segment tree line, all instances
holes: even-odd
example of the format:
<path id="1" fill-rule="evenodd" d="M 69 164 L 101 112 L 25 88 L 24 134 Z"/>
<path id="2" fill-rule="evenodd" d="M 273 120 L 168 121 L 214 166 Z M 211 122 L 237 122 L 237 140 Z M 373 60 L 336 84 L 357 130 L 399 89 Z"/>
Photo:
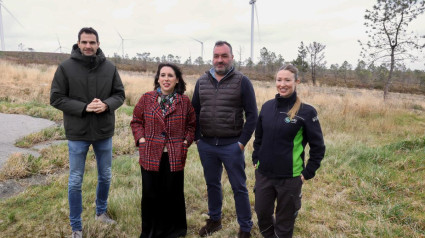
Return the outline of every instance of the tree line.
<path id="1" fill-rule="evenodd" d="M 285 62 L 290 62 L 299 68 L 301 77 L 305 77 L 308 72 L 313 85 L 317 85 L 317 81 L 321 73 L 333 76 L 337 81 L 342 79 L 347 86 L 350 78 L 356 77 L 360 82 L 383 81 L 384 100 L 386 99 L 390 88 L 394 81 L 408 83 L 418 86 L 423 91 L 424 83 L 423 70 L 413 70 L 407 69 L 404 63 L 407 60 L 415 61 L 425 47 L 424 36 L 418 35 L 413 32 L 408 32 L 408 25 L 425 12 L 425 0 L 377 0 L 371 10 L 367 9 L 364 18 L 368 40 L 366 42 L 358 41 L 362 48 L 360 54 L 362 58 L 355 67 L 346 61 L 340 64 L 331 64 L 329 68 L 326 67 L 325 52 L 326 45 L 314 41 L 306 46 L 301 41 L 297 58 L 291 61 L 286 61 L 281 54 L 277 55 L 264 47 L 260 51 L 259 61 L 256 65 L 250 58 L 242 62 L 240 58 L 236 63 L 239 68 L 244 67 L 249 70 L 253 69 L 267 75 L 274 72 Z M 160 57 L 149 57 L 150 53 L 145 52 L 137 55 L 136 59 L 146 62 L 160 62 L 167 61 L 177 63 L 181 63 L 180 57 L 169 55 Z M 211 61 L 205 62 L 199 57 L 193 61 L 189 57 L 183 64 L 188 65 L 192 64 L 200 66 L 205 64 L 210 65 Z"/>

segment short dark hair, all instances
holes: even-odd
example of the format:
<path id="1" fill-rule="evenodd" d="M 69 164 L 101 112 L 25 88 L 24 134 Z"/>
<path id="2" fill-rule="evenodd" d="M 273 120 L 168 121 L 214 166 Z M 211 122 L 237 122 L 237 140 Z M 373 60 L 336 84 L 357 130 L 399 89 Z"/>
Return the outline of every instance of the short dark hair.
<path id="1" fill-rule="evenodd" d="M 163 67 L 168 67 L 172 68 L 176 76 L 176 78 L 180 81 L 176 84 L 175 88 L 175 92 L 181 95 L 183 95 L 186 90 L 186 84 L 183 78 L 183 75 L 181 69 L 176 65 L 175 64 L 166 62 L 167 63 L 160 63 L 158 66 L 158 68 L 155 76 L 154 85 L 155 86 L 154 88 L 155 90 L 160 87 L 160 85 L 158 81 L 159 79 L 160 72 Z"/>
<path id="2" fill-rule="evenodd" d="M 99 39 L 97 31 L 91 27 L 85 27 L 81 29 L 78 34 L 78 42 L 80 42 L 82 32 L 83 33 L 90 34 L 94 34 L 96 36 L 96 40 L 98 44 L 99 43 Z"/>
<path id="3" fill-rule="evenodd" d="M 214 48 L 217 46 L 227 45 L 230 49 L 230 52 L 233 56 L 232 47 L 227 41 L 223 41 L 219 40 L 221 41 L 217 41 L 214 46 Z"/>

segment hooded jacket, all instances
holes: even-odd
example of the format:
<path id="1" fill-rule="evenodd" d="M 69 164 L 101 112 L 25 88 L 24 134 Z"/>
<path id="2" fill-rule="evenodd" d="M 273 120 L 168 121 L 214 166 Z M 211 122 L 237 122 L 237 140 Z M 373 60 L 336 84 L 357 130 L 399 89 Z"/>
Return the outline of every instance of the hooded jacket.
<path id="1" fill-rule="evenodd" d="M 115 125 L 115 116 L 114 112 L 123 104 L 125 97 L 124 87 L 116 68 L 105 56 L 100 48 L 98 48 L 96 54 L 92 56 L 86 56 L 82 54 L 76 43 L 71 51 L 71 57 L 60 64 L 55 73 L 52 83 L 50 95 L 50 104 L 63 112 L 64 123 L 66 138 L 69 140 L 74 140 L 95 141 L 105 139 L 113 136 Z M 94 98 L 98 98 L 108 106 L 107 110 L 99 114 L 85 111 L 87 106 Z"/>
<path id="2" fill-rule="evenodd" d="M 259 116 L 255 133 L 254 150 L 252 157 L 254 164 L 257 164 L 257 168 L 260 173 L 270 178 L 288 178 L 300 176 L 302 174 L 306 180 L 313 178 L 325 154 L 325 147 L 322 132 L 316 110 L 312 106 L 302 103 L 298 112 L 295 117 L 291 120 L 288 114 L 289 111 L 295 103 L 297 95 L 295 91 L 289 98 L 283 98 L 276 94 L 276 98 L 268 101 L 263 105 Z M 310 157 L 306 166 L 304 164 L 304 148 L 308 142 L 310 148 L 309 153 Z"/>

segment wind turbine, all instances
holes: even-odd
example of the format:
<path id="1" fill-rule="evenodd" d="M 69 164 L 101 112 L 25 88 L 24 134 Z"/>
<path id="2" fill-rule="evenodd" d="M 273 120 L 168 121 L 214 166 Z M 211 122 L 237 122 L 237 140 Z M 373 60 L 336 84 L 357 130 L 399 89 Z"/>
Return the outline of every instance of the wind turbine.
<path id="1" fill-rule="evenodd" d="M 258 12 L 255 4 L 256 2 L 256 0 L 250 0 L 249 4 L 252 6 L 251 15 L 251 51 L 250 58 L 251 56 L 251 61 L 254 61 L 254 54 L 253 56 L 254 48 L 254 11 L 257 18 L 257 27 L 259 32 L 259 29 Z"/>
<path id="2" fill-rule="evenodd" d="M 61 43 L 58 36 L 56 34 L 59 46 L 55 51 L 56 53 L 59 49 L 59 53 L 63 53 L 62 49 L 65 48 L 61 46 Z"/>
<path id="3" fill-rule="evenodd" d="M 201 45 L 201 57 L 203 61 L 204 44 L 203 46 L 203 43 L 205 43 L 197 39 L 191 37 L 191 39 L 192 39 L 200 43 Z"/>
<path id="4" fill-rule="evenodd" d="M 2 12 L 2 8 L 4 8 L 12 17 L 18 23 L 23 27 L 23 26 L 17 19 L 5 6 L 2 0 L 0 0 L 0 32 L 1 46 L 1 50 L 4 51 L 5 51 L 5 47 L 4 32 L 3 23 Z"/>
<path id="5" fill-rule="evenodd" d="M 121 41 L 122 51 L 122 58 L 124 58 L 125 57 L 124 52 L 124 42 L 125 40 L 129 40 L 131 39 L 126 39 L 121 36 L 121 35 L 118 31 L 117 29 L 117 33 L 121 39 L 122 43 Z"/>

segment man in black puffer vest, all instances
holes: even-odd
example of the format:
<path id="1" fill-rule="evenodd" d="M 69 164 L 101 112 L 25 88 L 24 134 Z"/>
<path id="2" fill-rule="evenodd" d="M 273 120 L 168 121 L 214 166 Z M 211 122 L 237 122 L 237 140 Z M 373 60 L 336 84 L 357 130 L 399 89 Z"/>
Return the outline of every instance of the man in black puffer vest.
<path id="1" fill-rule="evenodd" d="M 195 136 L 207 186 L 208 196 L 208 214 L 210 218 L 206 220 L 206 225 L 199 230 L 199 235 L 203 237 L 221 229 L 222 203 L 223 198 L 221 184 L 223 165 L 226 169 L 234 195 L 237 218 L 240 228 L 238 236 L 242 238 L 249 237 L 252 226 L 251 210 L 246 183 L 244 147 L 250 139 L 255 128 L 258 114 L 253 86 L 248 78 L 233 68 L 233 57 L 231 45 L 223 40 L 215 43 L 213 55 L 213 67 L 197 80 L 192 100 L 197 116 L 197 127 Z M 244 124 L 244 112 L 246 120 Z"/>

